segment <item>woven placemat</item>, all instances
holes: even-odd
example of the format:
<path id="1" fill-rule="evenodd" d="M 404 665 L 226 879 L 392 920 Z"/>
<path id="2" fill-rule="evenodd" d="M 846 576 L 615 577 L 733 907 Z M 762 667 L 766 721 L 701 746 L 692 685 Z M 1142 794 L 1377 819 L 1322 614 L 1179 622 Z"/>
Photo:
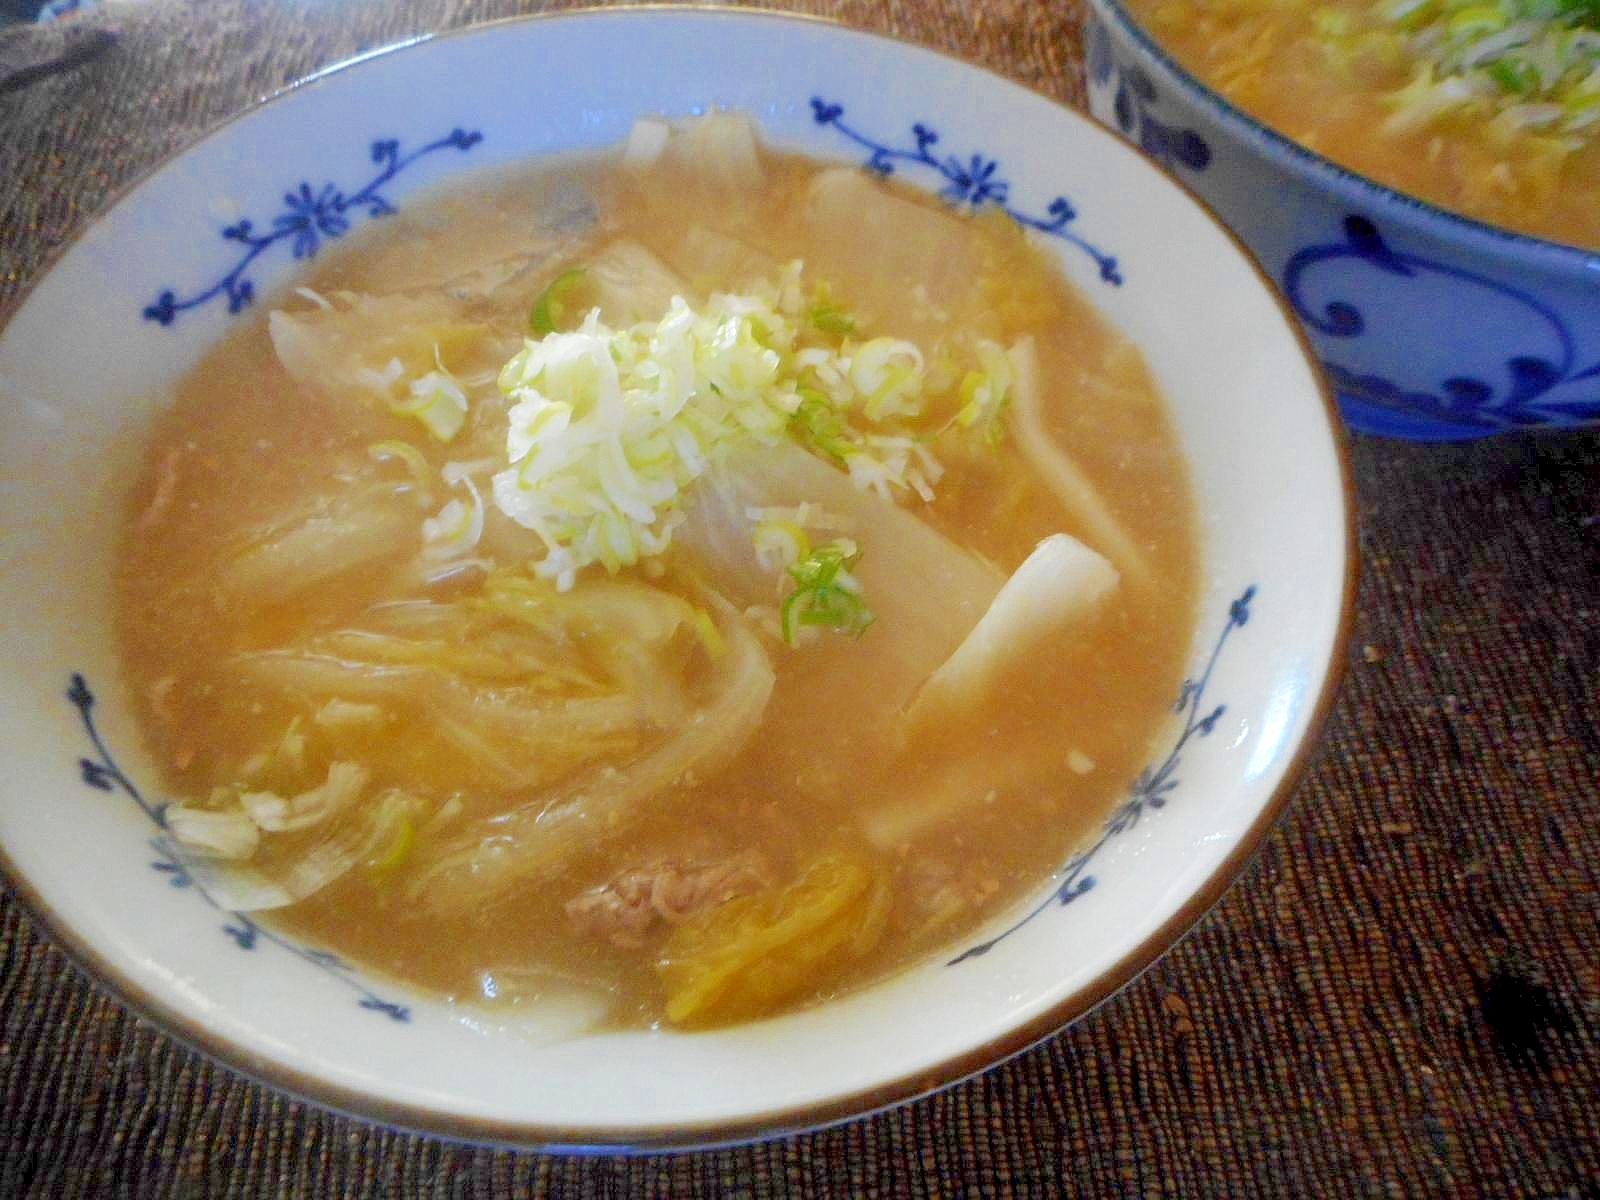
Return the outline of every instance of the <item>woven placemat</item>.
<path id="1" fill-rule="evenodd" d="M 548 1156 L 462 1146 L 370 1126 L 296 1102 L 214 1065 L 141 1022 L 76 971 L 7 898 L 0 905 L 0 1196 L 650 1196 L 1435 1195 L 1600 1196 L 1600 514 L 1600 437 L 1572 434 L 1431 447 L 1359 439 L 1354 447 L 1366 575 L 1348 679 L 1320 762 L 1254 865 L 1195 931 L 1139 981 L 1070 1030 L 976 1079 L 913 1105 L 829 1130 L 748 1148 L 634 1160 Z M 0 30 L 0 313 L 12 306 L 53 250 L 134 176 L 252 100 L 322 65 L 407 36 L 538 7 L 457 0 L 318 3 L 307 0 L 114 1 L 48 29 Z M 791 6 L 949 50 L 1070 103 L 1081 99 L 1076 3 L 821 0 Z"/>

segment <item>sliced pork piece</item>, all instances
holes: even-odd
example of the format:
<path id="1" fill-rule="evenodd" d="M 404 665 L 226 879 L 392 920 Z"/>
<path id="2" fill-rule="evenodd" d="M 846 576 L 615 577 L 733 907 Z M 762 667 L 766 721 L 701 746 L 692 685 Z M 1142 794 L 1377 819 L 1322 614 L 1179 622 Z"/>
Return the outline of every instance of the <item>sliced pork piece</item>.
<path id="1" fill-rule="evenodd" d="M 753 852 L 712 864 L 691 864 L 669 861 L 627 870 L 605 884 L 579 894 L 567 902 L 564 909 L 575 928 L 584 935 L 601 938 L 620 948 L 635 949 L 644 945 L 647 934 L 663 925 L 675 926 L 698 913 L 769 885 L 773 878 L 765 861 Z"/>

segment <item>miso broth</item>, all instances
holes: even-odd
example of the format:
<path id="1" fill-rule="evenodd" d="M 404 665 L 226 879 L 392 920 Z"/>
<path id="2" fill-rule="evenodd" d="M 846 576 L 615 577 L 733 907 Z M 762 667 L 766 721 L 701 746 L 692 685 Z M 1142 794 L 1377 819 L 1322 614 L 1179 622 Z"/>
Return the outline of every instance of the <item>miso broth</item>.
<path id="1" fill-rule="evenodd" d="M 1192 636 L 1199 546 L 1185 463 L 1145 367 L 1016 224 L 994 210 L 970 215 L 858 172 L 772 151 L 735 115 L 676 126 L 644 124 L 624 150 L 481 175 L 382 220 L 320 258 L 298 288 L 231 332 L 177 388 L 129 502 L 118 579 L 119 635 L 128 684 L 169 797 L 168 826 L 225 897 L 305 939 L 420 988 L 478 1005 L 580 993 L 608 1026 L 717 1025 L 817 1002 L 954 946 L 1038 888 L 1123 796 L 1165 728 Z"/>

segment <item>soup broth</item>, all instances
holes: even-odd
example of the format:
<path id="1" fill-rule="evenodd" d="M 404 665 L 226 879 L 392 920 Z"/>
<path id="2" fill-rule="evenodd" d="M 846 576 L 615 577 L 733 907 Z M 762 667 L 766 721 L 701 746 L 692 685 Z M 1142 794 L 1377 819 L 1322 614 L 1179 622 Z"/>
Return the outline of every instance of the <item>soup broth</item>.
<path id="1" fill-rule="evenodd" d="M 1600 12 L 1593 4 L 1508 2 L 1489 6 L 1453 0 L 1406 4 L 1367 0 L 1129 0 L 1128 9 L 1183 65 L 1238 107 L 1317 153 L 1381 183 L 1470 217 L 1554 241 L 1600 250 Z"/>
<path id="2" fill-rule="evenodd" d="M 762 148 L 736 116 L 640 127 L 624 151 L 481 176 L 375 224 L 325 260 L 271 314 L 240 325 L 177 388 L 130 501 L 118 582 L 120 642 L 131 692 L 169 795 L 168 826 L 215 890 L 307 940 L 434 993 L 477 1004 L 516 1004 L 579 993 L 608 1026 L 719 1025 L 821 1000 L 957 943 L 1038 887 L 1122 797 L 1166 724 L 1191 638 L 1199 553 L 1186 467 L 1144 365 L 1003 214 L 966 215 L 872 177 Z"/>

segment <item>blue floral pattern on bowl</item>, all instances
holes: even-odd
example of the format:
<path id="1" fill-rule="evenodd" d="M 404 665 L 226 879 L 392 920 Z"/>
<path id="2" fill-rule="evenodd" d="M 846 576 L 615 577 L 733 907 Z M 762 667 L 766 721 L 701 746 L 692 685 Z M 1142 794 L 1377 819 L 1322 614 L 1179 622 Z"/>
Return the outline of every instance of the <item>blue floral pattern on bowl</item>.
<path id="1" fill-rule="evenodd" d="M 1002 932 L 961 952 L 949 965 L 980 957 L 1047 910 L 1068 905 L 1096 887 L 1096 878 L 1088 870 L 1110 842 L 1133 829 L 1147 813 L 1163 809 L 1178 785 L 1176 774 L 1183 752 L 1193 738 L 1209 736 L 1226 711 L 1224 703 L 1209 707 L 1207 694 L 1215 668 L 1231 635 L 1248 623 L 1258 588 L 1252 584 L 1230 604 L 1228 617 L 1199 675 L 1183 680 L 1173 710 L 1185 720 L 1170 750 L 1158 764 L 1144 768 L 1131 785 L 1127 799 L 1110 814 L 1093 843 L 1071 856 L 1058 873 L 1058 882 L 1049 896 Z"/>
<path id="2" fill-rule="evenodd" d="M 395 206 L 383 195 L 383 188 L 401 172 L 420 159 L 446 149 L 468 151 L 482 141 L 482 133 L 456 128 L 446 135 L 405 154 L 398 139 L 381 139 L 370 144 L 370 158 L 381 170 L 355 191 L 348 194 L 330 181 L 315 189 L 307 180 L 283 194 L 283 209 L 262 232 L 253 220 L 242 219 L 222 229 L 221 238 L 246 247 L 231 269 L 212 285 L 180 298 L 174 289 L 165 289 L 142 313 L 144 318 L 164 326 L 171 325 L 181 313 L 204 305 L 216 298 L 226 297 L 229 313 L 237 313 L 254 302 L 255 288 L 247 273 L 259 257 L 278 245 L 287 242 L 295 259 L 313 258 L 324 240 L 342 238 L 350 229 L 353 216 L 377 218 L 394 214 Z"/>
<path id="3" fill-rule="evenodd" d="M 910 145 L 893 146 L 861 132 L 845 121 L 843 106 L 814 96 L 810 104 L 816 124 L 833 128 L 854 143 L 870 152 L 864 166 L 882 176 L 892 175 L 901 164 L 930 170 L 946 181 L 939 194 L 950 204 L 975 210 L 989 204 L 1000 208 L 1022 225 L 1070 243 L 1094 259 L 1102 281 L 1115 286 L 1124 282 L 1116 258 L 1091 244 L 1069 227 L 1079 214 L 1066 196 L 1058 195 L 1047 206 L 1045 216 L 1030 215 L 1009 205 L 1010 185 L 999 173 L 1000 164 L 992 157 L 976 151 L 965 158 L 953 154 L 940 158 L 933 151 L 940 141 L 940 134 L 925 121 L 912 124 Z"/>
<path id="4" fill-rule="evenodd" d="M 1099 87 L 1112 89 L 1116 125 L 1122 134 L 1170 169 L 1182 167 L 1194 172 L 1204 172 L 1210 164 L 1213 153 L 1206 141 L 1195 131 L 1164 122 L 1153 113 L 1160 98 L 1158 89 L 1148 73 L 1136 67 L 1118 61 L 1103 23 L 1092 19 L 1089 23 L 1085 60 L 1090 80 Z"/>
<path id="5" fill-rule="evenodd" d="M 1408 436 L 1419 414 L 1475 433 L 1534 426 L 1574 427 L 1600 420 L 1600 360 L 1586 365 L 1577 358 L 1577 339 L 1562 316 L 1529 292 L 1438 261 L 1393 251 L 1372 219 L 1354 213 L 1344 218 L 1343 241 L 1305 246 L 1290 258 L 1282 276 L 1282 286 L 1297 315 L 1313 330 L 1329 338 L 1358 340 L 1369 331 L 1366 301 L 1317 293 L 1317 276 L 1333 265 L 1356 265 L 1382 278 L 1384 298 L 1393 304 L 1408 285 L 1430 279 L 1446 281 L 1460 296 L 1471 295 L 1480 319 L 1523 341 L 1524 352 L 1503 357 L 1503 382 L 1461 373 L 1442 380 L 1435 391 L 1418 390 L 1379 374 L 1365 372 L 1325 352 L 1324 362 L 1334 385 L 1348 404 L 1360 405 L 1367 425 Z"/>
<path id="6" fill-rule="evenodd" d="M 1119 0 L 1089 0 L 1085 21 L 1089 108 L 1098 119 L 1141 146 L 1182 177 L 1247 246 L 1278 284 L 1311 340 L 1350 428 L 1415 440 L 1456 440 L 1526 429 L 1571 429 L 1600 424 L 1600 253 L 1495 229 L 1385 188 L 1314 154 L 1231 106 L 1225 98 L 1198 83 L 1129 16 Z M 1184 160 L 1181 126 L 1192 126 L 1208 155 L 1200 170 Z"/>
<path id="7" fill-rule="evenodd" d="M 352 966 L 330 951 L 303 946 L 263 926 L 248 915 L 228 909 L 213 896 L 195 874 L 167 831 L 165 805 L 152 803 L 120 767 L 98 728 L 93 713 L 97 699 L 82 674 L 74 674 L 65 696 L 78 711 L 84 731 L 93 750 L 93 757 L 79 758 L 79 771 L 84 784 L 100 792 L 121 792 L 132 800 L 159 833 L 149 842 L 156 856 L 150 867 L 166 877 L 170 886 L 191 891 L 229 919 L 220 928 L 240 950 L 253 951 L 264 940 L 309 964 L 356 992 L 360 1006 L 402 1023 L 411 1020 L 408 1007 L 382 997 L 363 983 Z"/>

